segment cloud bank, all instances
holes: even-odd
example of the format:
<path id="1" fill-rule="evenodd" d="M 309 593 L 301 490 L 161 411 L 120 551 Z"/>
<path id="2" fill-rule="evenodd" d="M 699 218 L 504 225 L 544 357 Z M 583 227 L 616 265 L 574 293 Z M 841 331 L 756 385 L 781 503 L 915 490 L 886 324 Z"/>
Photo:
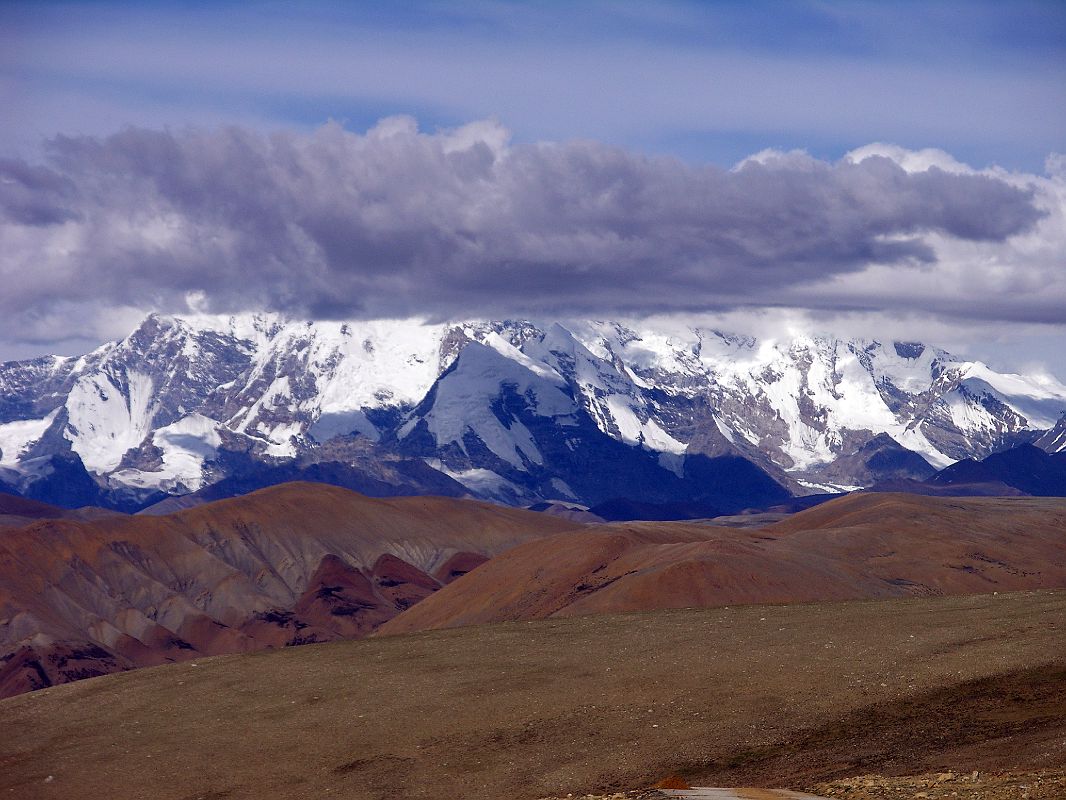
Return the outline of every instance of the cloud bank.
<path id="1" fill-rule="evenodd" d="M 48 142 L 42 162 L 0 160 L 1 337 L 29 339 L 77 335 L 75 320 L 117 308 L 225 311 L 265 309 L 312 317 L 463 316 L 683 312 L 765 305 L 985 315 L 992 319 L 1066 323 L 1066 278 L 1063 265 L 1065 177 L 1051 160 L 1047 177 L 968 169 L 940 151 L 913 152 L 874 145 L 831 164 L 800 153 L 763 152 L 729 170 L 640 155 L 594 142 L 511 144 L 508 131 L 490 120 L 433 133 L 420 132 L 413 119 L 397 116 L 360 135 L 331 122 L 313 132 L 264 134 L 243 129 L 163 131 L 130 128 L 109 137 L 57 137 Z M 70 330 L 48 332 L 61 316 Z"/>

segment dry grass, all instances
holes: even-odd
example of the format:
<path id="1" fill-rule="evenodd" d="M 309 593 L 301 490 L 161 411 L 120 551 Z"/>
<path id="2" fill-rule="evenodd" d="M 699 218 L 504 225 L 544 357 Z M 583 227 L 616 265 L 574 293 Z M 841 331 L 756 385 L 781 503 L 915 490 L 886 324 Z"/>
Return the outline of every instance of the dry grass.
<path id="1" fill-rule="evenodd" d="M 1066 692 L 1066 591 L 1008 595 L 674 611 L 496 625 L 215 658 L 79 682 L 0 701 L 0 798 L 105 798 L 167 800 L 266 798 L 531 798 L 614 792 L 648 786 L 668 774 L 699 784 L 804 786 L 857 774 L 908 774 L 971 769 L 1064 769 L 1065 714 L 1053 703 Z M 907 740 L 907 731 L 935 731 L 939 718 L 952 723 L 980 713 L 979 736 L 961 748 L 932 736 Z M 944 710 L 968 697 L 979 703 L 947 719 Z"/>

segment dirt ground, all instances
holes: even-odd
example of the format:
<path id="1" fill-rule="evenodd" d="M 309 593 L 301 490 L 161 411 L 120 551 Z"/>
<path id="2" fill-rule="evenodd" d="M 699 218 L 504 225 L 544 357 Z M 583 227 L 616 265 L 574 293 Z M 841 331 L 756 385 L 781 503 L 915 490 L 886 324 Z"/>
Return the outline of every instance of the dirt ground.
<path id="1" fill-rule="evenodd" d="M 950 772 L 891 778 L 881 775 L 859 776 L 854 778 L 826 783 L 811 787 L 810 791 L 829 798 L 847 798 L 851 800 L 887 800 L 891 798 L 913 798 L 933 800 L 1061 800 L 1066 797 L 1066 771 L 1052 771 L 1043 770 L 1030 772 L 1004 772 L 982 773 L 978 771 L 962 774 Z"/>
<path id="2" fill-rule="evenodd" d="M 695 785 L 749 785 L 803 789 L 835 798 L 960 797 L 1006 798 L 992 782 L 1028 781 L 1031 799 L 1057 797 L 1066 768 L 1066 591 L 905 600 L 671 611 L 494 625 L 223 657 L 114 675 L 46 689 L 0 702 L 0 797 L 183 800 L 233 798 L 544 798 L 616 793 L 650 786 L 667 775 L 681 775 Z"/>

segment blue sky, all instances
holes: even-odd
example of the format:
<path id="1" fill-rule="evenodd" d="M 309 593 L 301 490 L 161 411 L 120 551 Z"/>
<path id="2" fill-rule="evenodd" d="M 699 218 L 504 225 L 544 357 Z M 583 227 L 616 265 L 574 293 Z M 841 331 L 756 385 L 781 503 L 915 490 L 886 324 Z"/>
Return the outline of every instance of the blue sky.
<path id="1" fill-rule="evenodd" d="M 358 131 L 393 113 L 413 114 L 426 130 L 496 116 L 522 141 L 591 139 L 645 152 L 673 154 L 692 162 L 730 164 L 762 148 L 800 149 L 831 159 L 870 141 L 888 141 L 911 148 L 938 147 L 977 167 L 992 164 L 1039 173 L 1049 152 L 1066 150 L 1066 3 L 872 3 L 868 2 L 562 3 L 446 2 L 400 3 L 7 3 L 0 10 L 0 98 L 10 113 L 0 135 L 0 150 L 25 154 L 54 133 L 106 133 L 124 124 L 161 126 L 241 124 L 260 128 L 316 126 L 332 118 Z"/>

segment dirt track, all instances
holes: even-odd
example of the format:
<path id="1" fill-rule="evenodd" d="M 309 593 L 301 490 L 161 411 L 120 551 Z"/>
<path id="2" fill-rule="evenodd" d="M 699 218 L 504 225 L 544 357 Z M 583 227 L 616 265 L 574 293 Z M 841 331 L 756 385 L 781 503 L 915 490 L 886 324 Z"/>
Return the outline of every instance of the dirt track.
<path id="1" fill-rule="evenodd" d="M 703 785 L 757 785 L 805 788 L 862 774 L 914 775 L 944 771 L 1066 770 L 1066 591 L 958 598 L 676 611 L 507 624 L 208 659 L 81 682 L 0 701 L 0 796 L 27 798 L 292 798 L 338 796 L 353 798 L 530 798 L 638 788 L 678 772 Z"/>

